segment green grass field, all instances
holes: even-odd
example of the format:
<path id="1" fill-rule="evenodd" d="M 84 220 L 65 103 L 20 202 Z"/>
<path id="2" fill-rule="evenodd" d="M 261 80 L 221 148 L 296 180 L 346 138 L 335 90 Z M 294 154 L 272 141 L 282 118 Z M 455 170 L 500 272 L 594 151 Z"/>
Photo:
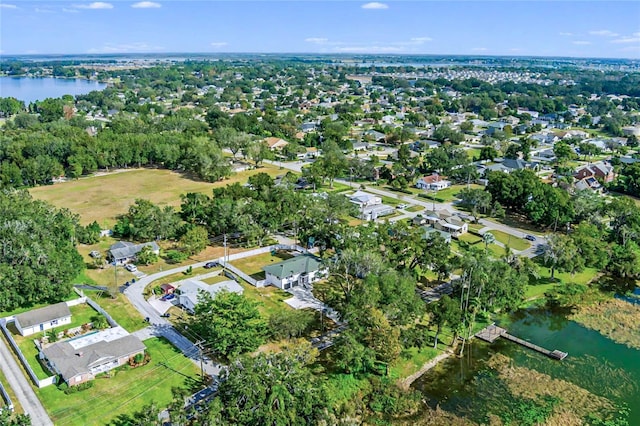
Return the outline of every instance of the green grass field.
<path id="1" fill-rule="evenodd" d="M 241 280 L 240 284 L 244 290 L 243 294 L 246 298 L 260 303 L 259 310 L 266 317 L 273 315 L 277 315 L 284 311 L 287 311 L 293 309 L 283 301 L 291 297 L 290 294 L 272 286 L 261 288 L 257 288 Z"/>
<path id="2" fill-rule="evenodd" d="M 147 325 L 144 321 L 143 317 L 136 308 L 132 305 L 124 294 L 118 293 L 114 300 L 107 292 L 102 292 L 86 291 L 85 289 L 85 294 L 90 297 L 95 301 L 122 327 L 129 332 L 133 332 L 143 328 Z"/>
<path id="3" fill-rule="evenodd" d="M 425 209 L 423 206 L 417 205 L 413 205 L 405 209 L 408 212 L 419 212 L 424 210 Z"/>
<path id="4" fill-rule="evenodd" d="M 184 387 L 192 385 L 198 379 L 199 369 L 168 342 L 161 338 L 152 338 L 144 342 L 151 359 L 148 365 L 135 368 L 125 368 L 110 378 L 101 377 L 96 379 L 92 388 L 80 392 L 67 395 L 54 386 L 36 390 L 37 393 L 56 425 L 73 426 L 107 424 L 121 414 L 130 414 L 138 410 L 144 405 L 154 402 L 161 407 L 167 406 L 172 400 L 172 387 Z"/>
<path id="5" fill-rule="evenodd" d="M 531 245 L 526 240 L 516 237 L 502 231 L 493 229 L 487 232 L 493 234 L 497 241 L 509 246 L 512 249 L 520 251 L 528 249 Z"/>
<path id="6" fill-rule="evenodd" d="M 32 188 L 30 192 L 34 198 L 45 200 L 58 207 L 64 207 L 80 215 L 81 224 L 87 224 L 96 221 L 103 227 L 108 228 L 114 224 L 117 216 L 127 212 L 130 205 L 138 198 L 144 198 L 160 205 L 180 206 L 180 195 L 189 192 L 197 192 L 211 195 L 212 188 L 225 186 L 236 182 L 245 183 L 250 176 L 264 172 L 274 177 L 283 172 L 275 166 L 266 165 L 258 169 L 242 172 L 234 175 L 227 179 L 213 183 L 192 180 L 185 175 L 167 170 L 147 169 L 135 169 L 94 177 L 89 177 L 63 183 Z"/>

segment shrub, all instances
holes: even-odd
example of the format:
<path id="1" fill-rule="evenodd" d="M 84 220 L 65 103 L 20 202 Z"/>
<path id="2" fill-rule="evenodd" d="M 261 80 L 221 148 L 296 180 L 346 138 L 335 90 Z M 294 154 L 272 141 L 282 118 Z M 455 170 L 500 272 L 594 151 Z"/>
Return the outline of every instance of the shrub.
<path id="1" fill-rule="evenodd" d="M 165 253 L 165 256 L 168 263 L 175 264 L 184 262 L 188 258 L 188 254 L 184 252 L 177 250 L 170 250 Z"/>

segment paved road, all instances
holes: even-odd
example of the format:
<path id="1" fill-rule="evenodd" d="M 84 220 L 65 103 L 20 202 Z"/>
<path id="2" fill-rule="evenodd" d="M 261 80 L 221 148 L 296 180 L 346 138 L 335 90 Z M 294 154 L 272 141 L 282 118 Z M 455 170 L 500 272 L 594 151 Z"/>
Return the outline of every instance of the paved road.
<path id="1" fill-rule="evenodd" d="M 16 396 L 25 413 L 29 414 L 33 425 L 52 426 L 54 425 L 43 406 L 37 397 L 30 384 L 15 360 L 12 355 L 9 348 L 5 343 L 4 339 L 0 338 L 0 366 L 9 385 L 13 389 Z"/>

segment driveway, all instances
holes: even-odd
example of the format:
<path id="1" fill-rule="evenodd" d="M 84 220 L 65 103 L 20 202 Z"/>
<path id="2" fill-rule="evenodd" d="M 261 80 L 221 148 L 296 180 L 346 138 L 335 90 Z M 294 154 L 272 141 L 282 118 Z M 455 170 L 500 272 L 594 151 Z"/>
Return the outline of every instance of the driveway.
<path id="1" fill-rule="evenodd" d="M 148 303 L 161 315 L 167 312 L 174 305 L 172 302 L 177 299 L 177 297 L 170 301 L 168 301 L 162 300 L 158 298 L 152 298 L 148 300 Z"/>
<path id="2" fill-rule="evenodd" d="M 37 397 L 30 384 L 15 360 L 12 355 L 9 348 L 5 343 L 4 339 L 0 337 L 0 367 L 10 387 L 13 389 L 18 401 L 25 412 L 30 415 L 32 424 L 35 425 L 54 426 L 52 422 L 43 406 Z"/>

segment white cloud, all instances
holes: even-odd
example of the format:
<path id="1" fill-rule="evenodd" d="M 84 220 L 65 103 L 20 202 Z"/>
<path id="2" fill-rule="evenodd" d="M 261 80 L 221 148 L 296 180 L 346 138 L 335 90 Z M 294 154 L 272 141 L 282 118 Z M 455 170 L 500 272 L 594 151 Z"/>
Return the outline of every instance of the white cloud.
<path id="1" fill-rule="evenodd" d="M 316 37 L 310 37 L 303 40 L 306 42 L 318 44 L 323 44 L 327 42 L 328 42 L 328 38 Z"/>
<path id="2" fill-rule="evenodd" d="M 228 43 L 226 42 L 212 42 L 209 44 L 213 47 L 218 48 L 223 47 L 228 45 Z"/>
<path id="3" fill-rule="evenodd" d="M 475 47 L 477 48 L 473 48 L 470 50 L 477 52 L 483 52 L 489 50 L 485 47 Z"/>
<path id="4" fill-rule="evenodd" d="M 590 36 L 591 35 L 609 37 L 616 37 L 620 34 L 618 34 L 609 30 L 596 30 L 594 31 L 589 31 Z"/>
<path id="5" fill-rule="evenodd" d="M 50 9 L 45 9 L 36 7 L 35 9 L 34 9 L 36 13 L 42 13 L 49 14 L 54 13 L 56 12 Z"/>
<path id="6" fill-rule="evenodd" d="M 421 43 L 432 41 L 433 39 L 429 37 L 416 37 L 409 39 L 413 42 L 420 44 L 423 44 Z"/>
<path id="7" fill-rule="evenodd" d="M 624 43 L 622 44 L 631 43 L 640 43 L 640 32 L 636 32 L 638 33 L 634 33 L 630 36 L 622 36 L 621 38 L 617 39 L 611 40 L 611 43 Z"/>
<path id="8" fill-rule="evenodd" d="M 79 13 L 79 11 L 75 9 L 63 8 L 62 7 L 62 11 L 65 13 Z"/>
<path id="9" fill-rule="evenodd" d="M 89 49 L 87 53 L 118 53 L 141 52 L 148 52 L 161 51 L 165 48 L 158 46 L 150 45 L 145 42 L 134 42 L 132 43 L 119 44 L 111 43 L 105 43 L 103 47 L 99 48 L 93 48 Z"/>
<path id="10" fill-rule="evenodd" d="M 155 2 L 147 1 L 140 1 L 142 2 L 138 2 L 131 5 L 132 8 L 160 8 L 161 4 Z"/>
<path id="11" fill-rule="evenodd" d="M 569 37 L 574 35 L 573 33 L 569 32 L 560 32 L 559 35 L 562 36 L 569 36 Z"/>
<path id="12" fill-rule="evenodd" d="M 364 9 L 374 9 L 378 10 L 387 9 L 390 7 L 387 4 L 378 2 L 368 2 L 370 3 L 363 4 L 361 7 Z"/>
<path id="13" fill-rule="evenodd" d="M 74 5 L 75 8 L 82 9 L 112 9 L 113 5 L 109 3 L 103 2 L 92 2 L 94 3 L 84 4 L 80 4 Z"/>
<path id="14" fill-rule="evenodd" d="M 0 8 L 11 9 L 16 9 L 19 7 L 15 6 L 17 5 L 11 4 L 0 3 Z"/>
<path id="15" fill-rule="evenodd" d="M 575 45 L 589 45 L 592 43 L 588 41 L 577 40 L 572 42 Z"/>

